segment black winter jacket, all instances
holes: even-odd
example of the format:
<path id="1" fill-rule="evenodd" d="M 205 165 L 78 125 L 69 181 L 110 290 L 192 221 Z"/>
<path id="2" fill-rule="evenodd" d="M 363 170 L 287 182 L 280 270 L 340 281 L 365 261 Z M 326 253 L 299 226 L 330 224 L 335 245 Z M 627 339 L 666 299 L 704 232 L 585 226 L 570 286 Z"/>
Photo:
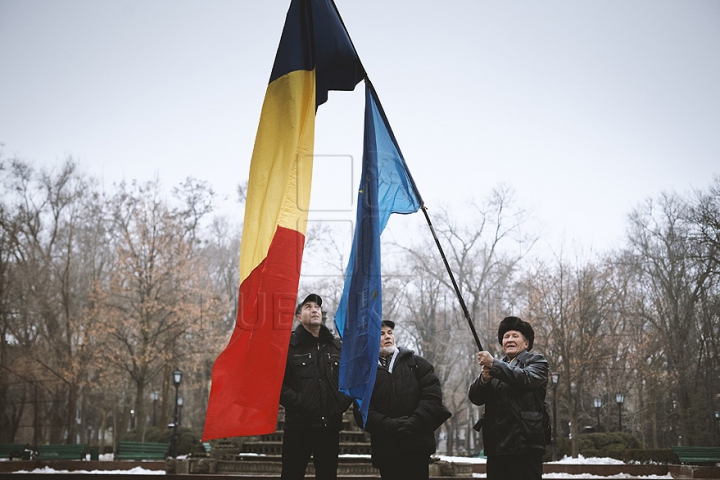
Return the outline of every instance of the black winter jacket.
<path id="1" fill-rule="evenodd" d="M 545 451 L 545 438 L 543 424 L 543 408 L 545 400 L 549 367 L 547 360 L 541 355 L 523 351 L 516 357 L 516 361 L 512 364 L 496 360 L 490 372 L 493 377 L 489 383 L 482 386 L 479 375 L 470 387 L 469 398 L 474 405 L 485 405 L 485 414 L 482 432 L 485 452 L 488 456 L 506 454 L 541 453 Z"/>
<path id="2" fill-rule="evenodd" d="M 325 427 L 340 431 L 342 426 L 342 416 L 351 403 L 352 399 L 338 391 L 338 377 L 341 341 L 335 338 L 326 326 L 322 325 L 317 339 L 300 324 L 291 335 L 284 378 L 281 392 L 280 403 L 285 409 L 285 429 L 305 427 Z"/>
<path id="3" fill-rule="evenodd" d="M 365 430 L 371 434 L 372 457 L 373 465 L 377 466 L 386 461 L 391 461 L 403 452 L 412 451 L 425 453 L 429 456 L 435 452 L 436 446 L 434 434 L 435 426 L 446 420 L 449 415 L 442 405 L 442 392 L 439 380 L 431 364 L 413 351 L 399 346 L 399 352 L 391 373 L 385 368 L 378 366 L 376 378 L 369 408 Z M 397 432 L 388 432 L 383 423 L 384 418 L 398 418 L 403 416 L 416 417 L 420 423 L 420 431 L 407 438 L 399 438 Z"/>

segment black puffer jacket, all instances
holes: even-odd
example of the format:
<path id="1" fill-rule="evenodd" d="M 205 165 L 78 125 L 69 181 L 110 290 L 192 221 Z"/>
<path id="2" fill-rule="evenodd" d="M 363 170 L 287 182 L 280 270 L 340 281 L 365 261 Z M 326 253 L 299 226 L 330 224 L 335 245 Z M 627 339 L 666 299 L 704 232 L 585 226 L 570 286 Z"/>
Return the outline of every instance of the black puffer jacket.
<path id="1" fill-rule="evenodd" d="M 416 451 L 430 455 L 435 452 L 436 446 L 434 434 L 435 427 L 448 418 L 449 414 L 442 405 L 442 391 L 438 378 L 429 362 L 408 349 L 399 346 L 399 352 L 391 372 L 384 368 L 378 367 L 365 428 L 371 435 L 372 455 L 373 465 L 378 466 L 384 461 L 393 460 L 397 455 L 407 451 Z M 415 417 L 420 421 L 420 430 L 410 437 L 400 438 L 396 432 L 388 432 L 382 421 L 388 417 L 397 418 L 404 416 Z"/>
<path id="2" fill-rule="evenodd" d="M 543 425 L 543 409 L 546 393 L 549 365 L 542 355 L 523 351 L 516 358 L 516 362 L 511 364 L 496 360 L 490 372 L 494 379 L 482 386 L 479 375 L 470 387 L 469 398 L 474 405 L 485 405 L 485 416 L 482 430 L 485 454 L 489 455 L 533 453 L 541 453 L 545 451 L 545 437 Z"/>
<path id="3" fill-rule="evenodd" d="M 338 377 L 341 341 L 332 335 L 328 328 L 322 325 L 317 339 L 301 325 L 297 326 L 291 336 L 284 379 L 281 392 L 280 403 L 285 407 L 285 429 L 304 427 L 326 427 L 339 431 L 342 426 L 342 416 L 353 400 L 338 391 Z"/>

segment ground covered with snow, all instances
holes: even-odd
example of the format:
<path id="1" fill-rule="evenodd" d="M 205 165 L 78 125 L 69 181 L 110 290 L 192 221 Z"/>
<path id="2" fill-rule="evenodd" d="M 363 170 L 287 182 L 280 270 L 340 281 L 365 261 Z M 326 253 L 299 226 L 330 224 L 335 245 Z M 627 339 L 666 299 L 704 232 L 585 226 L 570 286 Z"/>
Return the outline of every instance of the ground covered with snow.
<path id="1" fill-rule="evenodd" d="M 18 471 L 12 473 L 32 473 L 49 474 L 62 473 L 85 474 L 126 474 L 149 475 L 165 475 L 166 471 L 156 470 L 151 470 L 138 467 L 128 470 L 94 470 L 90 471 L 86 470 L 73 470 L 72 472 L 68 470 L 58 470 L 47 467 L 43 467 L 29 471 Z"/>
<path id="2" fill-rule="evenodd" d="M 623 461 L 611 458 L 603 457 L 592 457 L 586 458 L 581 455 L 578 458 L 566 457 L 554 462 L 546 462 L 549 464 L 590 465 L 625 465 Z M 609 478 L 609 477 L 590 474 L 578 474 L 556 473 L 544 473 L 542 479 L 565 479 L 569 478 L 578 479 L 596 479 L 600 480 Z M 470 457 L 459 457 L 437 456 L 440 460 L 461 463 L 475 463 L 482 464 L 486 463 L 486 458 Z M 631 478 L 639 478 L 644 480 L 669 479 L 673 479 L 670 474 L 660 476 L 656 475 L 640 476 L 625 474 L 616 474 L 610 477 L 614 479 Z M 486 474 L 473 474 L 473 478 L 486 478 Z"/>
<path id="3" fill-rule="evenodd" d="M 579 474 L 571 475 L 563 473 L 550 473 L 546 474 L 543 474 L 543 479 L 565 479 L 569 478 L 578 479 L 607 479 L 607 477 L 589 474 Z M 620 479 L 624 478 L 631 479 L 646 479 L 650 480 L 657 479 L 672 479 L 673 477 L 669 474 L 661 476 L 656 475 L 640 476 L 625 474 L 617 474 L 610 477 L 614 479 Z M 475 473 L 472 478 L 484 478 L 484 476 L 476 477 Z"/>
<path id="4" fill-rule="evenodd" d="M 622 461 L 610 458 L 600 458 L 594 457 L 586 458 L 580 455 L 578 458 L 566 457 L 555 462 L 547 462 L 551 464 L 590 465 L 624 465 Z M 165 471 L 159 470 L 152 470 L 138 467 L 128 470 L 75 470 L 71 473 L 83 474 L 120 474 L 165 475 Z M 543 475 L 543 479 L 565 479 L 570 478 L 579 479 L 607 479 L 607 477 L 590 474 L 547 473 Z M 473 463 L 482 464 L 486 463 L 486 458 L 472 457 L 455 457 L 439 455 L 435 457 L 439 460 L 456 463 Z M 613 479 L 632 478 L 638 478 L 650 480 L 661 479 L 672 479 L 672 475 L 657 476 L 659 475 L 637 476 L 626 474 L 616 474 L 612 476 Z M 45 474 L 62 473 L 70 473 L 68 470 L 56 470 L 48 467 L 44 467 L 30 471 L 19 471 L 15 473 L 41 473 Z M 113 461 L 112 454 L 99 456 L 101 461 Z M 486 474 L 473 474 L 473 478 L 486 478 Z"/>

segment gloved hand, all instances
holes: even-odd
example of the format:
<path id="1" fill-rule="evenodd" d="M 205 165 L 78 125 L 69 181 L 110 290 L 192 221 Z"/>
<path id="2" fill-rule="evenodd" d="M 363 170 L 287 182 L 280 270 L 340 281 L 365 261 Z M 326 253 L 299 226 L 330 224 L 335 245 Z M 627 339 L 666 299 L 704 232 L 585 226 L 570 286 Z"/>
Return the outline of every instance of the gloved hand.
<path id="1" fill-rule="evenodd" d="M 399 422 L 398 435 L 401 438 L 406 438 L 418 433 L 420 426 L 419 420 L 415 417 L 402 417 Z"/>
<path id="2" fill-rule="evenodd" d="M 397 432 L 400 426 L 400 421 L 408 417 L 403 417 L 395 418 L 387 417 L 382 420 L 382 423 L 385 428 L 387 432 L 393 433 Z"/>

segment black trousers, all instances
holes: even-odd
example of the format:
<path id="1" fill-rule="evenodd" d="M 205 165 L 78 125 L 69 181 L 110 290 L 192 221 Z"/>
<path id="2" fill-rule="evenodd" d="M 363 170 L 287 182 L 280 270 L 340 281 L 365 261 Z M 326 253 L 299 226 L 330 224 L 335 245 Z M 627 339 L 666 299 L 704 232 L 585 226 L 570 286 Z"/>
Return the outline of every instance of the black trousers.
<path id="1" fill-rule="evenodd" d="M 512 455 L 492 455 L 487 458 L 486 471 L 488 480 L 542 480 L 542 454 L 514 454 Z"/>
<path id="2" fill-rule="evenodd" d="M 392 460 L 379 462 L 378 467 L 380 471 L 381 478 L 384 480 L 427 480 L 429 477 L 429 455 L 424 453 L 412 452 L 405 452 L 397 454 Z"/>
<path id="3" fill-rule="evenodd" d="M 296 480 L 303 479 L 311 456 L 312 456 L 315 469 L 315 479 L 320 480 L 336 480 L 337 474 L 339 447 L 339 432 L 323 428 L 298 428 L 284 431 L 282 454 L 282 467 L 281 480 Z"/>

